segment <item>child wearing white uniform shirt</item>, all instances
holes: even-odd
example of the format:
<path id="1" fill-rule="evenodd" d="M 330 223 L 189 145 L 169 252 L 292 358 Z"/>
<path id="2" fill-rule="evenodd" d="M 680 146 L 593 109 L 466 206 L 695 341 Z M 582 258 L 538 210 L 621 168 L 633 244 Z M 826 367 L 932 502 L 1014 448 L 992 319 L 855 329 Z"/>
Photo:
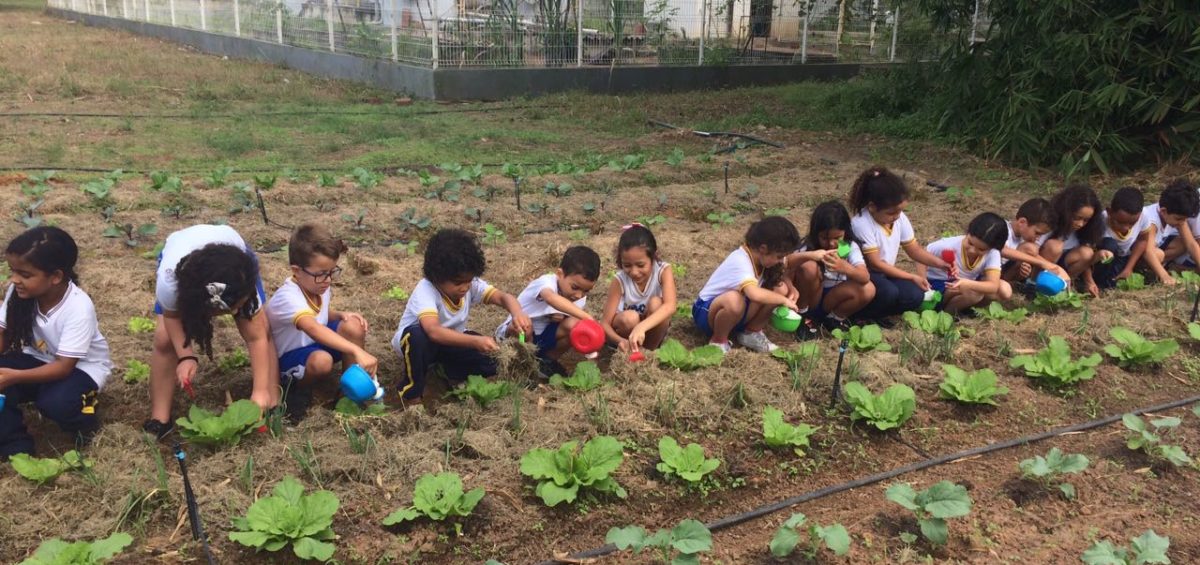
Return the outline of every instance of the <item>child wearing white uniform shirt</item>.
<path id="1" fill-rule="evenodd" d="M 928 277 L 933 289 L 943 292 L 942 309 L 953 314 L 992 300 L 1006 300 L 1012 297 L 1012 286 L 1001 278 L 1001 251 L 1008 236 L 1006 223 L 998 214 L 984 213 L 975 217 L 969 224 L 965 235 L 943 238 L 928 245 L 926 249 L 930 254 L 940 256 L 954 254 L 951 269 L 929 268 Z"/>
<path id="2" fill-rule="evenodd" d="M 420 402 L 426 389 L 428 369 L 434 364 L 440 364 L 452 384 L 464 382 L 470 374 L 490 378 L 497 373 L 496 361 L 489 354 L 499 349 L 495 339 L 468 330 L 469 315 L 473 307 L 482 303 L 505 307 L 522 331 L 532 331 L 529 320 L 516 299 L 479 278 L 486 270 L 486 260 L 475 236 L 463 230 L 445 229 L 437 232 L 428 242 L 424 257 L 423 276 L 412 292 L 390 344 L 402 361 L 404 374 L 398 383 L 399 393 L 405 402 Z"/>
<path id="3" fill-rule="evenodd" d="M 285 392 L 285 403 L 289 419 L 296 424 L 305 417 L 312 398 L 312 385 L 332 377 L 336 362 L 346 367 L 356 364 L 373 376 L 377 370 L 378 360 L 364 349 L 369 324 L 361 314 L 332 309 L 333 280 L 342 272 L 337 262 L 348 247 L 325 227 L 309 223 L 296 228 L 289 242 L 288 254 L 292 274 L 272 296 L 267 309 L 272 335 L 278 352 L 281 384 Z"/>
<path id="4" fill-rule="evenodd" d="M 1144 197 L 1140 190 L 1130 187 L 1125 187 L 1116 191 L 1107 210 L 1102 214 L 1104 223 L 1104 233 L 1096 259 L 1096 264 L 1093 268 L 1095 281 L 1101 289 L 1115 288 L 1117 280 L 1129 277 L 1145 253 L 1150 242 L 1149 218 L 1143 213 Z"/>
<path id="5" fill-rule="evenodd" d="M 649 229 L 639 224 L 634 224 L 625 227 L 618 241 L 616 258 L 619 269 L 610 285 L 601 321 L 609 343 L 616 345 L 622 352 L 656 349 L 666 337 L 676 306 L 676 287 L 671 266 L 659 259 L 656 239 Z"/>
<path id="6" fill-rule="evenodd" d="M 0 412 L 0 462 L 20 453 L 34 454 L 34 442 L 25 425 L 20 404 L 34 402 L 42 414 L 68 433 L 75 434 L 77 442 L 86 445 L 100 425 L 95 412 L 98 391 L 104 386 L 112 367 L 107 342 L 99 330 L 94 305 L 86 293 L 74 284 L 78 249 L 72 238 L 63 230 L 53 227 L 38 227 L 25 232 L 10 242 L 5 251 L 11 281 L 0 307 L 0 392 L 6 397 L 5 407 Z"/>
<path id="7" fill-rule="evenodd" d="M 531 282 L 520 294 L 517 300 L 521 309 L 531 320 L 531 327 L 524 329 L 516 322 L 517 318 L 511 314 L 495 332 L 498 339 L 515 338 L 524 333 L 536 347 L 536 354 L 541 364 L 540 369 L 544 375 L 568 374 L 558 361 L 571 344 L 567 337 L 580 320 L 593 320 L 592 316 L 584 310 L 587 295 L 593 288 L 600 272 L 600 260 L 595 251 L 585 246 L 573 246 L 565 251 L 559 267 L 555 273 L 544 275 Z"/>
<path id="8" fill-rule="evenodd" d="M 812 212 L 808 233 L 800 250 L 788 256 L 786 279 L 796 288 L 798 296 L 797 303 L 804 318 L 796 335 L 801 339 L 816 337 L 818 324 L 822 324 L 827 330 L 844 329 L 848 327 L 847 319 L 859 312 L 874 298 L 875 288 L 854 231 L 849 213 L 840 202 L 830 201 L 818 205 Z"/>
<path id="9" fill-rule="evenodd" d="M 1081 279 L 1080 287 L 1094 297 L 1099 297 L 1099 289 L 1094 279 L 1092 265 L 1097 256 L 1096 249 L 1100 242 L 1103 232 L 1100 200 L 1092 189 L 1083 185 L 1072 185 L 1056 193 L 1050 201 L 1056 221 L 1053 230 L 1040 241 L 1039 256 L 1062 267 L 1071 279 Z"/>

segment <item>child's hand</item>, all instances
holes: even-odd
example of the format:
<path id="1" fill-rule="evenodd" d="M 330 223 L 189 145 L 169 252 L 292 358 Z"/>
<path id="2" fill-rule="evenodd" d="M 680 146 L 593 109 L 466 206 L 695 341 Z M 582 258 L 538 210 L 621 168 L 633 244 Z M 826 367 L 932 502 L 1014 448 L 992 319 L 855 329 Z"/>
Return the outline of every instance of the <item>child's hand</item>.
<path id="1" fill-rule="evenodd" d="M 645 338 L 645 331 L 641 328 L 635 327 L 631 332 L 627 342 L 632 349 L 632 351 L 638 351 L 642 348 Z"/>
<path id="2" fill-rule="evenodd" d="M 521 312 L 520 314 L 514 315 L 512 324 L 516 328 L 518 333 L 524 333 L 529 340 L 534 336 L 532 321 L 530 317 Z"/>
<path id="3" fill-rule="evenodd" d="M 621 339 L 617 344 L 617 349 L 623 353 L 626 353 L 630 351 L 630 344 L 629 340 L 625 339 Z"/>
<path id="4" fill-rule="evenodd" d="M 1113 252 L 1109 250 L 1100 250 L 1098 254 L 1099 261 L 1105 264 L 1112 260 L 1115 256 Z"/>
<path id="5" fill-rule="evenodd" d="M 263 412 L 276 406 L 279 403 L 269 391 L 261 391 L 256 389 L 252 391 L 250 399 L 258 405 Z"/>
<path id="6" fill-rule="evenodd" d="M 190 389 L 198 368 L 198 361 L 194 359 L 186 359 L 177 364 L 176 371 L 177 380 L 180 387 L 184 389 Z"/>
<path id="7" fill-rule="evenodd" d="M 477 340 L 477 349 L 482 352 L 487 353 L 491 353 L 497 351 L 499 347 L 495 339 L 489 336 L 479 336 Z"/>
<path id="8" fill-rule="evenodd" d="M 1088 280 L 1084 282 L 1084 290 L 1090 295 L 1094 298 L 1100 298 L 1100 291 L 1097 285 L 1094 280 Z"/>
<path id="9" fill-rule="evenodd" d="M 1167 274 L 1161 278 L 1162 284 L 1169 286 L 1173 286 L 1177 284 L 1177 281 L 1169 274 Z"/>
<path id="10" fill-rule="evenodd" d="M 366 319 L 361 314 L 352 312 L 342 312 L 342 319 L 349 321 L 356 322 L 362 326 L 364 333 L 369 332 L 369 325 Z"/>
<path id="11" fill-rule="evenodd" d="M 1065 281 L 1070 282 L 1070 277 L 1066 270 L 1060 266 L 1056 264 L 1051 264 L 1051 268 L 1047 269 L 1047 270 Z"/>
<path id="12" fill-rule="evenodd" d="M 1018 274 L 1020 279 L 1027 279 L 1032 273 L 1032 265 L 1025 262 L 1020 262 L 1018 269 Z"/>
<path id="13" fill-rule="evenodd" d="M 910 280 L 920 288 L 924 292 L 930 291 L 930 284 L 927 278 L 915 275 L 911 275 Z"/>
<path id="14" fill-rule="evenodd" d="M 1129 269 L 1126 269 L 1117 274 L 1114 278 L 1118 280 L 1129 278 L 1133 272 Z"/>
<path id="15" fill-rule="evenodd" d="M 794 311 L 798 311 L 799 309 L 795 301 L 789 298 L 785 297 L 785 302 L 782 304 L 790 310 Z"/>
<path id="16" fill-rule="evenodd" d="M 373 377 L 376 375 L 378 367 L 378 359 L 374 356 L 364 350 L 360 349 L 354 356 L 357 363 L 369 374 Z"/>

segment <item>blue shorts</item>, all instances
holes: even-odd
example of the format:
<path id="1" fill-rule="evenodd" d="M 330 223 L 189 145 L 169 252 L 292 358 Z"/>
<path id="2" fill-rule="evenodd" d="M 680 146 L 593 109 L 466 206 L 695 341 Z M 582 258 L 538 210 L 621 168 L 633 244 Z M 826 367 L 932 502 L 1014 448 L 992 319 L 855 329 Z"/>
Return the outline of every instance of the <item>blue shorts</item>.
<path id="1" fill-rule="evenodd" d="M 709 312 L 711 304 L 717 297 L 712 298 L 714 299 L 704 300 L 698 298 L 694 303 L 692 309 L 692 315 L 695 326 L 703 332 L 706 336 L 711 337 L 713 333 L 708 321 Z M 734 327 L 731 331 L 731 335 L 737 333 L 744 331 L 749 307 L 749 299 L 744 297 L 745 305 L 741 319 Z"/>
<path id="2" fill-rule="evenodd" d="M 261 277 L 258 273 L 258 260 L 257 256 L 252 249 L 247 249 L 256 267 L 256 278 L 255 287 L 257 291 L 258 301 L 258 311 L 266 306 L 267 298 Z M 154 303 L 153 312 L 157 315 L 162 315 L 164 311 L 161 305 L 157 301 Z M 157 263 L 161 266 L 162 256 L 161 251 L 157 258 Z"/>
<path id="3" fill-rule="evenodd" d="M 549 352 L 555 349 L 557 345 L 557 333 L 560 323 L 558 322 L 548 322 L 542 332 L 533 336 L 533 343 L 536 347 L 536 354 L 540 357 L 544 357 Z"/>
<path id="4" fill-rule="evenodd" d="M 330 354 L 335 363 L 342 360 L 342 353 L 317 343 L 284 352 L 279 358 L 280 373 L 282 377 L 299 380 L 303 378 L 307 361 L 310 355 L 318 351 L 324 351 Z M 327 324 L 328 328 L 336 332 L 340 325 L 340 321 L 332 321 Z"/>

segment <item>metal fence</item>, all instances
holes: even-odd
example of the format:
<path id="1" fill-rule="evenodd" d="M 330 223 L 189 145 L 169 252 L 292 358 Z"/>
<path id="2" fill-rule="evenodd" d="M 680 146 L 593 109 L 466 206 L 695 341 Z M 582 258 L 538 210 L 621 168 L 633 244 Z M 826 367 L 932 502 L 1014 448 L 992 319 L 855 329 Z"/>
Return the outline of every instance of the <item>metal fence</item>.
<path id="1" fill-rule="evenodd" d="M 899 0 L 281 0 L 47 0 L 55 8 L 171 26 L 430 67 L 523 67 L 793 64 L 824 62 L 881 62 L 931 56 L 944 38 L 934 37 L 929 23 L 919 16 L 901 13 Z"/>

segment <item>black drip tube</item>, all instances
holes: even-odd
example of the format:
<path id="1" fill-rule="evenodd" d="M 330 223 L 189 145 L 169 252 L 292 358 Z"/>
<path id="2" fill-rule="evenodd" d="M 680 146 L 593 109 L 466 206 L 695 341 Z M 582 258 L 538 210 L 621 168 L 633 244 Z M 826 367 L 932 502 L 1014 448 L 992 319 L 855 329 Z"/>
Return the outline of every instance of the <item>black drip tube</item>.
<path id="1" fill-rule="evenodd" d="M 886 480 L 908 473 L 966 458 L 1040 441 L 1068 433 L 1090 430 L 1117 422 L 1127 413 L 1140 414 L 1173 409 L 1200 401 L 1200 395 L 1109 416 L 1104 418 L 1053 429 L 1043 432 L 927 459 L 883 472 L 787 498 L 741 513 L 718 519 L 705 525 L 711 531 L 719 531 L 806 502 Z M 607 555 L 618 549 L 612 544 L 602 546 L 568 555 L 564 559 L 569 561 L 555 559 L 543 561 L 536 565 L 551 565 Z"/>

